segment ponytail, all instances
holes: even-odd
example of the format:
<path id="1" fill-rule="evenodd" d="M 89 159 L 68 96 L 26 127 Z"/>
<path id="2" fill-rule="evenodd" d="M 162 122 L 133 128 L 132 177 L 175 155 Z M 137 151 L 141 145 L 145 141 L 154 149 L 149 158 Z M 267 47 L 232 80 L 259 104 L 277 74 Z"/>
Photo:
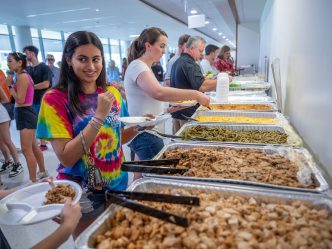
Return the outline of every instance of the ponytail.
<path id="1" fill-rule="evenodd" d="M 145 52 L 145 50 L 146 50 L 144 45 L 142 46 L 140 46 L 140 43 L 139 38 L 136 38 L 132 43 L 129 48 L 128 55 L 128 63 L 129 63 L 134 60 L 137 59 L 142 56 Z"/>

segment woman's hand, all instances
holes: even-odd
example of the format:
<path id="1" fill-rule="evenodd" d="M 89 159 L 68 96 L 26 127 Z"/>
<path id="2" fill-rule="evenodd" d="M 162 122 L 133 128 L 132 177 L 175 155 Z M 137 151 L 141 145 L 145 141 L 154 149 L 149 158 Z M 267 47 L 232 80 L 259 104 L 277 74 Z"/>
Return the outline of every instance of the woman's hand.
<path id="1" fill-rule="evenodd" d="M 200 104 L 204 106 L 208 107 L 210 103 L 210 98 L 203 93 L 202 92 L 198 92 L 198 96 L 197 100 L 199 103 Z"/>
<path id="2" fill-rule="evenodd" d="M 102 93 L 98 95 L 98 101 L 97 105 L 96 116 L 102 119 L 105 119 L 109 113 L 112 105 L 113 101 L 115 101 L 115 97 L 114 96 L 111 92 L 107 91 L 104 93 Z"/>
<path id="3" fill-rule="evenodd" d="M 66 198 L 63 210 L 62 209 L 61 220 L 61 225 L 63 225 L 67 227 L 70 231 L 71 234 L 75 229 L 82 215 L 81 211 L 80 204 L 78 203 L 75 205 L 72 204 L 72 202 L 71 198 Z"/>

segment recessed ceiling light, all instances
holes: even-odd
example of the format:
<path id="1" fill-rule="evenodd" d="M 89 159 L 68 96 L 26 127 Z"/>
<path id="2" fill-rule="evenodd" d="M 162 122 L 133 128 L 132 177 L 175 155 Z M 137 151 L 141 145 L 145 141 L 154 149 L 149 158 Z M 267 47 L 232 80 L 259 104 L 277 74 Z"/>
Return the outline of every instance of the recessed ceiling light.
<path id="1" fill-rule="evenodd" d="M 225 37 L 227 36 L 222 36 L 223 39 L 227 38 Z"/>
<path id="2" fill-rule="evenodd" d="M 197 14 L 197 11 L 194 9 L 189 12 L 192 14 Z"/>
<path id="3" fill-rule="evenodd" d="M 222 33 L 221 32 L 218 33 L 221 37 Z"/>
<path id="4" fill-rule="evenodd" d="M 217 29 L 218 28 L 213 28 L 213 31 L 216 31 Z"/>
<path id="5" fill-rule="evenodd" d="M 139 34 L 135 34 L 133 35 L 129 35 L 129 37 L 134 38 L 139 37 Z"/>
<path id="6" fill-rule="evenodd" d="M 209 24 L 210 22 L 209 21 L 205 21 L 205 24 Z"/>
<path id="7" fill-rule="evenodd" d="M 101 10 L 97 8 L 97 9 L 94 10 L 97 12 L 99 12 Z"/>

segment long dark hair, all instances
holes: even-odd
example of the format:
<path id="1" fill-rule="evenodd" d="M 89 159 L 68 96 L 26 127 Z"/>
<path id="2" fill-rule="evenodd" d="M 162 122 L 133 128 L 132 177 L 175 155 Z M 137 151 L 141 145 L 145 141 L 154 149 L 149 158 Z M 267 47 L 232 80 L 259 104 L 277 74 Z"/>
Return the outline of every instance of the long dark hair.
<path id="1" fill-rule="evenodd" d="M 152 45 L 156 42 L 161 35 L 168 37 L 166 33 L 166 32 L 159 28 L 155 27 L 145 29 L 141 32 L 140 36 L 133 41 L 129 48 L 128 57 L 128 63 L 129 63 L 134 60 L 141 57 L 145 52 L 145 43 L 148 42 Z"/>
<path id="2" fill-rule="evenodd" d="M 97 87 L 102 87 L 104 90 L 106 87 L 106 76 L 104 56 L 103 48 L 102 44 L 100 40 L 94 33 L 85 31 L 78 31 L 73 33 L 67 38 L 64 49 L 61 62 L 60 74 L 58 82 L 55 88 L 60 90 L 64 90 L 68 92 L 68 99 L 70 104 L 74 111 L 78 114 L 82 114 L 86 111 L 80 107 L 79 102 L 79 95 L 83 93 L 79 79 L 74 72 L 72 68 L 68 63 L 68 60 L 72 58 L 76 48 L 83 45 L 91 44 L 97 47 L 101 51 L 102 61 L 103 68 L 99 76 L 96 81 Z"/>
<path id="3" fill-rule="evenodd" d="M 14 51 L 14 52 L 9 53 L 8 55 L 13 57 L 15 60 L 15 61 L 19 62 L 17 61 L 22 61 L 22 68 L 24 71 L 27 67 L 27 62 L 26 55 L 23 54 L 19 52 Z"/>

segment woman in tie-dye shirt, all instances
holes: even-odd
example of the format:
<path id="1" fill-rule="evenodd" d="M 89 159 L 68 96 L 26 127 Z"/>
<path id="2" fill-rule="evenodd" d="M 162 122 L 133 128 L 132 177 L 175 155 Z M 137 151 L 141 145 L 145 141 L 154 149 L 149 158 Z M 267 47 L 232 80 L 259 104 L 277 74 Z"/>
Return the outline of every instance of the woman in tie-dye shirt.
<path id="1" fill-rule="evenodd" d="M 106 75 L 102 44 L 96 35 L 90 32 L 79 31 L 70 35 L 66 42 L 62 58 L 59 83 L 44 95 L 38 121 L 37 138 L 50 140 L 53 148 L 60 162 L 57 179 L 66 179 L 76 181 L 84 188 L 87 183 L 87 161 L 80 135 L 81 131 L 88 148 L 94 160 L 95 165 L 100 169 L 102 177 L 102 187 L 108 189 L 125 189 L 128 184 L 128 174 L 120 170 L 121 163 L 124 159 L 122 144 L 127 142 L 137 134 L 135 127 L 124 129 L 119 120 L 119 116 L 128 116 L 127 109 L 119 92 L 112 86 L 106 86 Z M 85 205 L 87 200 L 81 203 L 83 216 L 89 217 L 89 221 L 79 225 L 76 235 L 95 218 L 95 214 L 102 211 L 102 203 L 92 201 L 90 206 Z"/>

